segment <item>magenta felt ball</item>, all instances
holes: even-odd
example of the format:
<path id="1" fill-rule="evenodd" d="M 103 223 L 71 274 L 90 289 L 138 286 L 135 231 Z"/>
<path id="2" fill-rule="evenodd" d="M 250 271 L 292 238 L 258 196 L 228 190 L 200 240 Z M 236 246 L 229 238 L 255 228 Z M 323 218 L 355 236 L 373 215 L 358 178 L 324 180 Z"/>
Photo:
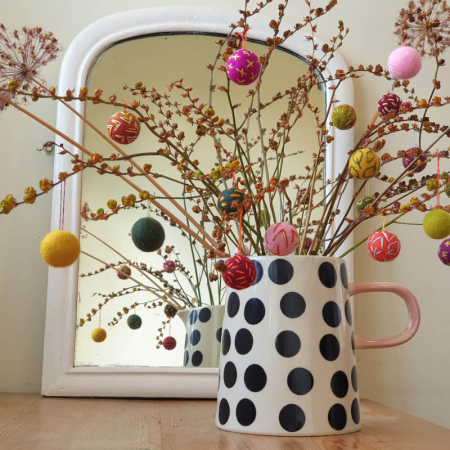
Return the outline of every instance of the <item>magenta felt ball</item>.
<path id="1" fill-rule="evenodd" d="M 166 273 L 171 273 L 175 272 L 176 268 L 176 265 L 174 261 L 168 260 L 163 263 L 163 268 Z"/>
<path id="2" fill-rule="evenodd" d="M 417 75 L 421 69 L 422 63 L 420 55 L 416 49 L 406 46 L 402 46 L 393 51 L 390 55 L 388 61 L 388 70 L 393 76 L 399 79 L 410 79 Z"/>
<path id="3" fill-rule="evenodd" d="M 381 230 L 371 234 L 367 242 L 368 251 L 371 257 L 376 260 L 380 262 L 388 262 L 394 260 L 399 254 L 401 249 L 401 245 L 398 237 L 394 234 L 387 230 Z"/>
<path id="4" fill-rule="evenodd" d="M 438 251 L 438 256 L 442 263 L 448 266 L 450 266 L 450 237 L 449 239 L 445 239 L 440 245 Z"/>
<path id="5" fill-rule="evenodd" d="M 287 256 L 294 252 L 299 243 L 299 238 L 298 233 L 294 226 L 284 222 L 276 223 L 270 226 L 267 230 L 264 237 L 264 243 L 267 250 L 277 256 Z"/>
<path id="6" fill-rule="evenodd" d="M 227 270 L 222 273 L 222 277 L 226 285 L 231 288 L 237 290 L 246 289 L 254 283 L 257 274 L 255 265 L 252 260 L 241 254 L 240 254 L 228 259 L 225 263 Z"/>
<path id="7" fill-rule="evenodd" d="M 392 93 L 390 93 L 385 95 L 379 100 L 378 105 L 378 110 L 381 116 L 385 116 L 392 112 L 398 112 L 402 103 L 400 97 Z"/>
<path id="8" fill-rule="evenodd" d="M 246 49 L 240 49 L 233 53 L 227 61 L 227 72 L 231 81 L 239 85 L 248 85 L 256 81 L 260 73 L 261 67 L 258 56 Z"/>

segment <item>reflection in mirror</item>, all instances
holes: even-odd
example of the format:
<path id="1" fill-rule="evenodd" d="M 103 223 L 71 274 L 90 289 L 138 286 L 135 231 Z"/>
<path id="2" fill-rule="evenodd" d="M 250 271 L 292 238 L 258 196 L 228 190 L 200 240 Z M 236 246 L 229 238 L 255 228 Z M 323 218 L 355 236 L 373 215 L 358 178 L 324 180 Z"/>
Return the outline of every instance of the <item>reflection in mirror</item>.
<path id="1" fill-rule="evenodd" d="M 135 190 L 113 175 L 98 176 L 90 171 L 82 171 L 82 203 L 91 208 L 81 226 L 89 232 L 81 232 L 82 251 L 96 256 L 102 263 L 81 255 L 79 267 L 77 318 L 78 322 L 75 351 L 75 366 L 85 366 L 218 367 L 225 292 L 220 274 L 213 269 L 214 261 L 208 261 L 205 271 L 206 254 L 200 245 L 191 243 L 185 232 L 163 217 L 158 209 L 146 201 L 129 206 L 126 214 L 112 214 L 107 220 L 93 220 L 97 214 L 111 215 L 111 204 L 107 205 L 105 199 L 116 200 L 119 207 Z M 182 78 L 184 87 L 192 87 L 191 97 L 208 106 L 211 71 L 206 67 L 213 62 L 218 50 L 217 36 L 189 34 L 153 36 L 125 41 L 105 50 L 91 71 L 88 82 L 90 92 L 102 85 L 105 98 L 115 94 L 118 100 L 152 103 L 121 88 L 125 85 L 132 86 L 139 82 L 149 90 L 153 87 L 160 93 L 168 92 L 172 103 L 186 104 L 182 91 L 176 88 L 169 92 L 167 85 Z M 194 213 L 203 205 L 200 198 L 182 199 L 189 182 L 177 176 L 176 165 L 163 155 L 157 155 L 165 148 L 143 125 L 139 139 L 125 147 L 128 154 L 144 154 L 137 159 L 140 165 L 151 164 L 150 174 L 174 197 L 200 222 L 203 215 Z M 287 156 L 280 177 L 295 174 L 298 178 L 292 181 L 288 192 L 294 202 L 299 195 L 306 166 L 312 163 L 311 148 L 317 145 L 315 116 L 306 107 L 299 125 L 291 130 L 289 143 L 281 150 L 269 150 L 267 154 L 270 174 L 277 170 L 274 151 L 284 151 Z M 270 102 L 281 85 L 288 89 L 296 85 L 299 77 L 308 71 L 308 65 L 297 56 L 277 49 L 265 74 L 261 94 L 261 103 Z M 213 102 L 214 114 L 221 118 L 232 120 L 232 109 L 238 123 L 246 120 L 244 114 L 250 106 L 247 87 L 231 85 L 229 95 L 218 87 L 227 85 L 226 72 L 215 71 Z M 149 215 L 161 222 L 165 231 L 165 242 L 159 252 L 144 253 L 136 248 L 131 239 L 131 230 L 136 220 Z M 202 173 L 210 173 L 218 164 L 214 141 L 204 139 L 195 146 L 194 156 L 198 163 L 199 171 L 193 174 L 192 182 L 196 183 Z M 261 110 L 262 131 L 267 141 L 272 129 L 288 107 L 288 100 L 283 98 Z M 85 106 L 87 119 L 104 131 L 109 118 L 123 107 L 97 106 L 90 103 Z M 171 110 L 171 123 L 178 123 L 185 133 L 183 145 L 197 142 L 196 126 L 186 126 L 186 117 L 176 116 L 176 108 L 167 106 L 165 98 L 161 98 L 161 109 L 164 114 Z M 260 131 L 254 121 L 247 132 L 250 160 L 256 167 L 261 158 Z M 90 129 L 86 127 L 84 142 L 86 147 L 99 154 L 111 154 L 108 144 Z M 168 199 L 162 199 L 145 177 L 137 176 L 130 180 L 141 189 L 146 190 L 172 212 L 178 213 Z M 131 267 L 131 275 L 105 267 L 104 262 L 120 267 L 127 259 L 139 266 L 141 271 Z M 323 92 L 315 88 L 308 101 L 322 111 L 325 101 Z M 97 327 L 105 328 L 108 337 L 101 343 L 94 342 L 90 334 Z M 174 305 L 188 308 L 169 320 L 170 310 L 164 296 Z M 249 42 L 246 47 L 259 55 L 267 51 L 265 45 Z M 233 152 L 233 142 L 218 134 L 217 139 L 227 151 Z M 176 340 L 175 348 L 168 350 L 161 344 L 169 335 Z M 152 104 L 148 114 L 155 114 L 157 125 L 162 117 Z M 94 233 L 115 249 L 116 253 L 88 233 Z M 125 172 L 131 164 L 118 160 L 116 164 Z M 272 206 L 279 211 L 282 205 L 277 195 Z M 256 252 L 248 241 L 246 250 L 252 256 Z M 212 233 L 212 223 L 201 222 Z M 236 224 L 231 222 L 231 232 L 237 233 Z M 164 342 L 168 348 L 174 341 L 170 339 Z M 321 211 L 318 207 L 313 213 L 320 217 Z M 229 253 L 234 255 L 236 248 L 228 248 Z M 229 179 L 226 187 L 232 187 Z M 192 307 L 204 307 L 194 311 Z"/>

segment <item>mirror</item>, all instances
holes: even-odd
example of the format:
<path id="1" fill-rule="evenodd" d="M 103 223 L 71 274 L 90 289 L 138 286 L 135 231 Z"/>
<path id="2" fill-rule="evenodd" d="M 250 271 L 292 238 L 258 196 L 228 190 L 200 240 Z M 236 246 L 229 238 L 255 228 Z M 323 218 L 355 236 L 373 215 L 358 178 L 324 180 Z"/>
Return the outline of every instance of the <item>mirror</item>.
<path id="1" fill-rule="evenodd" d="M 113 269 L 101 270 L 105 265 L 81 255 L 78 270 L 78 300 L 76 305 L 77 323 L 82 319 L 86 322 L 76 328 L 74 367 L 137 367 L 175 367 L 192 366 L 193 353 L 189 354 L 186 349 L 195 337 L 188 335 L 180 313 L 168 323 L 159 299 L 129 279 L 121 280 Z M 122 89 L 122 85 L 134 86 L 139 80 L 149 89 L 154 86 L 159 93 L 168 92 L 167 84 L 183 78 L 183 84 L 193 88 L 193 96 L 207 104 L 211 72 L 205 67 L 213 62 L 218 50 L 217 42 L 222 36 L 203 34 L 179 33 L 146 36 L 127 40 L 109 47 L 98 57 L 89 74 L 87 86 L 90 92 L 101 86 L 104 99 L 113 94 L 127 102 L 143 99 Z M 147 203 L 112 216 L 107 220 L 82 220 L 82 226 L 106 242 L 131 261 L 145 265 L 145 272 L 163 288 L 159 292 L 164 295 L 171 288 L 174 299 L 187 298 L 194 306 L 223 305 L 224 285 L 220 280 L 208 282 L 207 276 L 194 260 L 205 257 L 199 245 L 192 249 L 187 238 L 175 227 L 163 219 L 156 208 L 151 208 L 150 215 L 164 225 L 166 238 L 161 254 L 140 252 L 132 243 L 130 232 L 134 222 L 148 214 Z M 263 103 L 270 101 L 278 92 L 296 85 L 298 77 L 307 71 L 307 63 L 296 53 L 277 49 L 264 77 L 261 99 Z M 286 146 L 285 175 L 304 174 L 304 169 L 312 160 L 312 149 L 317 148 L 316 123 L 312 113 L 305 109 L 304 116 L 297 127 L 292 130 L 290 143 Z M 87 170 L 82 173 L 81 204 L 86 203 L 94 214 L 101 207 L 108 213 L 107 199 L 115 199 L 120 204 L 122 197 L 136 192 L 121 180 L 111 175 L 100 177 L 93 171 Z M 158 182 L 175 197 L 181 197 L 184 188 L 178 172 L 163 156 L 140 156 L 139 164 L 152 164 L 151 174 L 159 174 Z M 81 249 L 105 262 L 119 266 L 123 259 L 86 232 L 81 232 Z M 194 152 L 202 173 L 209 173 L 217 163 L 214 141 L 201 140 Z M 89 104 L 85 112 L 87 119 L 105 133 L 109 117 L 123 108 Z M 147 129 L 142 129 L 139 139 L 124 148 L 128 154 L 155 152 L 162 146 Z M 280 116 L 287 108 L 287 100 L 282 99 L 262 110 L 262 124 L 268 134 Z M 233 105 L 240 104 L 235 110 L 239 121 L 245 120 L 243 113 L 249 109 L 248 87 L 231 85 L 230 95 Z M 105 156 L 113 153 L 112 148 L 89 127 L 85 127 L 83 146 Z M 228 96 L 216 88 L 212 104 L 218 117 L 231 117 Z M 249 159 L 256 165 L 261 154 L 258 128 L 255 123 L 249 130 L 248 140 L 255 143 Z M 182 116 L 176 120 L 186 134 L 185 143 L 196 141 L 195 127 L 189 127 Z M 318 89 L 311 94 L 310 102 L 323 111 L 326 100 L 323 92 Z M 100 344 L 92 341 L 91 332 L 99 325 L 107 331 L 107 339 Z M 136 177 L 131 180 L 154 196 L 159 194 L 144 177 Z M 249 40 L 246 47 L 259 56 L 266 51 L 266 46 Z M 143 321 L 139 329 L 131 329 L 126 322 L 131 314 L 137 314 Z M 173 350 L 166 350 L 159 342 L 170 334 L 178 344 Z M 177 269 L 173 274 L 163 272 L 164 256 L 176 263 Z M 227 85 L 226 73 L 215 71 L 214 85 Z M 170 100 L 185 103 L 179 90 L 170 91 Z M 146 285 L 150 282 L 133 268 L 131 275 Z M 214 361 L 204 358 L 199 367 L 214 367 Z M 161 199 L 162 203 L 173 213 L 177 211 L 169 201 Z M 209 339 L 220 341 L 217 328 Z M 121 168 L 124 172 L 130 164 L 121 160 Z M 221 137 L 224 147 L 232 150 L 228 141 Z M 165 246 L 175 246 L 170 254 L 165 253 Z M 295 198 L 298 193 L 293 187 L 289 193 Z M 187 206 L 190 212 L 195 204 L 192 200 Z M 273 157 L 269 164 L 273 170 L 275 162 Z M 279 209 L 281 203 L 274 201 L 274 207 Z M 212 225 L 206 222 L 205 227 L 212 231 Z M 176 183 L 164 177 L 175 178 Z M 321 215 L 319 207 L 314 213 Z M 104 306 L 97 312 L 99 304 Z M 250 255 L 254 252 L 250 245 Z"/>

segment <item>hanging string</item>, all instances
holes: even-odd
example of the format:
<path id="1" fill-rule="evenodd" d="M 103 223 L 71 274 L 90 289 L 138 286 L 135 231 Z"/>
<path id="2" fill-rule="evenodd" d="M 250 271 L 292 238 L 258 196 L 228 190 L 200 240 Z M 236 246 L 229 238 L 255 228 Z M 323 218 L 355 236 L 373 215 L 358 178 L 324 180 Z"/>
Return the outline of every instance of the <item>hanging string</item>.
<path id="1" fill-rule="evenodd" d="M 169 318 L 169 336 L 171 336 L 171 322 L 172 318 Z"/>
<path id="2" fill-rule="evenodd" d="M 346 77 L 344 80 L 344 104 L 346 104 Z"/>
<path id="3" fill-rule="evenodd" d="M 99 309 L 99 321 L 98 328 L 101 328 L 101 315 L 102 311 L 103 310 Z"/>
<path id="4" fill-rule="evenodd" d="M 59 229 L 62 230 L 64 229 L 64 224 L 65 208 L 66 188 L 66 180 L 64 180 L 61 185 L 60 190 L 60 212 Z"/>
<path id="5" fill-rule="evenodd" d="M 385 229 L 385 226 L 386 218 L 383 214 L 382 219 L 383 223 L 382 224 L 382 231 L 386 230 Z"/>
<path id="6" fill-rule="evenodd" d="M 437 150 L 437 181 L 438 185 L 437 196 L 437 209 L 439 209 L 441 208 L 440 201 L 440 153 L 438 149 Z"/>
<path id="7" fill-rule="evenodd" d="M 243 38 L 242 39 L 242 48 L 244 49 L 246 48 L 247 36 L 248 31 L 252 28 L 247 25 L 246 25 L 244 30 L 240 33 L 238 33 L 234 36 L 239 37 Z"/>
<path id="8" fill-rule="evenodd" d="M 148 206 L 147 217 L 150 217 L 151 213 L 152 201 L 151 196 L 148 200 Z"/>
<path id="9" fill-rule="evenodd" d="M 236 183 L 235 178 L 236 174 L 236 170 L 233 170 L 232 173 L 232 186 L 235 187 L 236 187 Z"/>
<path id="10" fill-rule="evenodd" d="M 242 225 L 243 209 L 242 204 L 239 209 L 240 216 L 239 219 L 239 227 L 238 246 L 238 253 L 236 254 L 240 255 L 242 250 Z"/>
<path id="11" fill-rule="evenodd" d="M 414 148 L 418 148 L 419 146 L 419 134 L 420 134 L 418 129 L 416 128 L 414 128 Z"/>
<path id="12" fill-rule="evenodd" d="M 126 112 L 127 108 L 128 105 L 132 103 L 130 102 L 126 102 L 125 100 L 121 99 L 124 104 L 124 112 Z"/>
<path id="13" fill-rule="evenodd" d="M 389 92 L 392 93 L 393 91 L 393 87 L 394 81 L 392 78 L 390 81 L 390 85 Z"/>
<path id="14" fill-rule="evenodd" d="M 366 184 L 366 197 L 370 196 L 369 195 L 369 182 L 367 179 Z"/>

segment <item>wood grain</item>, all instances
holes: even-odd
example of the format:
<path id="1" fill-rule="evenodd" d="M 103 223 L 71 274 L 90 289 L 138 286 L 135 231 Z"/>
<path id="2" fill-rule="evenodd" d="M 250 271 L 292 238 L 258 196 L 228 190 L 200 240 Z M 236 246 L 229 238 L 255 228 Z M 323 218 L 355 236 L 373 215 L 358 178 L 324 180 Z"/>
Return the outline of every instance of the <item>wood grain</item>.
<path id="1" fill-rule="evenodd" d="M 348 435 L 304 438 L 294 437 L 268 437 L 225 432 L 217 429 L 214 424 L 216 402 L 199 400 L 146 400 L 42 398 L 36 395 L 16 394 L 0 394 L 0 450 L 7 450 L 198 450 L 344 450 L 348 449 L 369 450 L 439 450 L 450 449 L 450 431 L 441 427 L 367 400 L 361 402 L 363 431 Z"/>

